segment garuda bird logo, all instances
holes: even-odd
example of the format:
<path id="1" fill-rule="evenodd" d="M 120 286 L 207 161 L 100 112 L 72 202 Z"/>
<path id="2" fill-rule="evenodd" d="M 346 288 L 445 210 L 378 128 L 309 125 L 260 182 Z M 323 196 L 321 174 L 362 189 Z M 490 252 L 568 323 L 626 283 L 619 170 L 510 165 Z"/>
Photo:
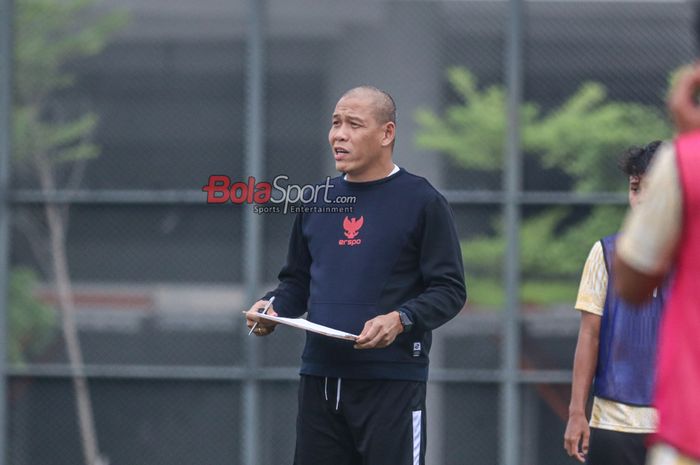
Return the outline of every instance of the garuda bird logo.
<path id="1" fill-rule="evenodd" d="M 362 215 L 359 219 L 353 218 L 349 218 L 346 216 L 343 222 L 344 234 L 348 239 L 352 239 L 356 237 L 363 225 L 364 219 Z"/>

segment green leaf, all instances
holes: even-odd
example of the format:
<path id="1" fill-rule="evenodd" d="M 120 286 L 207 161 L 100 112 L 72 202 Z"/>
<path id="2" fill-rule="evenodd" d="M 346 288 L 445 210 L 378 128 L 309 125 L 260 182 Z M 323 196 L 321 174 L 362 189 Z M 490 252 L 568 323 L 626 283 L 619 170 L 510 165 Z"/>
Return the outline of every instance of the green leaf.
<path id="1" fill-rule="evenodd" d="M 37 354 L 47 346 L 55 337 L 56 313 L 50 308 L 41 302 L 35 295 L 37 284 L 37 277 L 30 269 L 20 268 L 12 271 L 10 278 L 9 297 L 9 344 L 8 349 L 10 363 L 22 364 L 28 356 Z"/>
<path id="2" fill-rule="evenodd" d="M 577 287 L 580 274 L 590 249 L 597 240 L 618 230 L 625 211 L 622 207 L 600 206 L 595 208 L 585 218 L 573 223 L 569 222 L 573 210 L 561 207 L 548 209 L 523 221 L 520 231 L 520 261 L 523 289 L 538 283 L 568 283 L 572 286 Z M 479 236 L 462 242 L 462 255 L 467 276 L 490 283 L 491 290 L 499 282 L 505 258 L 505 240 L 500 220 L 494 226 L 495 234 L 490 236 Z M 544 293 L 538 298 L 528 297 L 530 302 L 553 304 L 546 296 L 562 296 L 561 292 Z M 476 295 L 470 295 L 470 301 L 479 305 L 494 303 L 490 296 L 483 301 L 479 299 L 483 294 L 477 291 Z"/>
<path id="3" fill-rule="evenodd" d="M 47 143 L 51 146 L 62 146 L 78 142 L 93 132 L 98 120 L 96 115 L 92 113 L 87 113 L 72 121 L 68 122 L 64 122 L 47 127 Z"/>
<path id="4" fill-rule="evenodd" d="M 671 135 L 670 127 L 663 116 L 656 108 L 632 102 L 608 101 L 606 89 L 599 83 L 587 82 L 559 106 L 542 115 L 537 104 L 525 102 L 521 108 L 522 143 L 526 156 L 535 157 L 543 167 L 559 169 L 574 180 L 574 187 L 580 191 L 607 191 L 622 188 L 625 179 L 611 166 L 620 153 L 629 146 L 645 144 L 655 139 L 664 139 Z M 488 172 L 501 170 L 505 145 L 506 93 L 502 86 L 490 86 L 480 90 L 473 75 L 466 68 L 454 67 L 447 70 L 448 81 L 461 101 L 447 107 L 441 115 L 422 107 L 414 114 L 419 127 L 415 141 L 418 147 L 447 155 L 464 168 Z"/>
<path id="5" fill-rule="evenodd" d="M 535 103 L 525 101 L 520 110 L 523 149 L 525 156 L 535 160 L 544 168 L 556 169 L 572 179 L 575 191 L 602 191 L 621 190 L 626 184 L 625 176 L 616 169 L 613 163 L 625 148 L 669 137 L 672 131 L 663 116 L 655 107 L 632 102 L 613 101 L 608 98 L 606 89 L 600 83 L 588 82 L 583 84 L 560 105 L 543 114 Z M 521 300 L 548 305 L 564 299 L 573 302 L 583 264 L 592 244 L 600 238 L 617 230 L 624 212 L 620 207 L 597 207 L 579 218 L 572 208 L 555 207 L 524 218 L 520 232 L 522 282 Z M 419 127 L 415 140 L 417 147 L 447 155 L 461 167 L 479 172 L 493 172 L 502 170 L 506 123 L 506 93 L 504 87 L 496 85 L 481 88 L 472 73 L 462 66 L 447 69 L 447 79 L 459 100 L 445 108 L 441 114 L 422 107 L 414 115 Z M 484 305 L 503 304 L 503 291 L 500 280 L 505 254 L 505 244 L 502 224 L 497 216 L 492 226 L 494 234 L 478 236 L 462 243 L 463 255 L 471 302 Z"/>
<path id="6" fill-rule="evenodd" d="M 13 156 L 19 164 L 31 164 L 39 154 L 53 164 L 89 159 L 99 156 L 99 148 L 89 141 L 97 125 L 97 115 L 89 112 L 72 116 L 70 120 L 51 117 L 52 98 L 57 91 L 73 84 L 75 78 L 65 70 L 69 62 L 101 52 L 110 38 L 127 23 L 128 15 L 123 11 L 116 11 L 106 14 L 99 14 L 95 8 L 97 2 L 93 0 L 18 0 L 16 7 L 15 89 Z"/>

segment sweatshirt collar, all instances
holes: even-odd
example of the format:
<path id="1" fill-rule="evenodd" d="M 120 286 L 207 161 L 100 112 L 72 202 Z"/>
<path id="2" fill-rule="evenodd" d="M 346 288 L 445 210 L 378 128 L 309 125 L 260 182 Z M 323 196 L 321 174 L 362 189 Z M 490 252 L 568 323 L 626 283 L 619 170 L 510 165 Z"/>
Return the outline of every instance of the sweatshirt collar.
<path id="1" fill-rule="evenodd" d="M 399 172 L 400 169 L 394 162 L 392 171 L 382 179 L 385 179 L 390 177 Z M 354 184 L 365 184 L 362 182 L 358 182 L 348 181 L 347 178 L 347 174 L 344 174 L 342 178 L 344 180 L 343 181 Z M 372 182 L 378 181 L 376 180 L 372 181 L 368 181 L 371 183 Z"/>

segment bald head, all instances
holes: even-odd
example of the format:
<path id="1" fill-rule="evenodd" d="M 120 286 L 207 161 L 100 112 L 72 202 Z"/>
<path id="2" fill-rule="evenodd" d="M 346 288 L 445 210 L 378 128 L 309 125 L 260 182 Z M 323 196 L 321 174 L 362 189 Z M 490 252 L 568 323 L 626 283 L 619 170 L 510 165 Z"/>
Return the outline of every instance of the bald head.
<path id="1" fill-rule="evenodd" d="M 396 124 L 396 108 L 394 100 L 389 93 L 375 87 L 367 85 L 363 85 L 349 90 L 342 95 L 341 99 L 347 97 L 366 98 L 371 99 L 375 117 L 380 124 L 391 122 Z"/>

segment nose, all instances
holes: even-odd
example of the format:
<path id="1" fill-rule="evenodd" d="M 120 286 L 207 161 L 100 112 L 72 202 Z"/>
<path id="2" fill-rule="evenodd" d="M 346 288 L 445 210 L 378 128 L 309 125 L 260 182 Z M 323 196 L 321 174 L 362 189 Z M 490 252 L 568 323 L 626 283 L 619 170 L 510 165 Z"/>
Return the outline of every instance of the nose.
<path id="1" fill-rule="evenodd" d="M 345 125 L 340 125 L 339 127 L 335 128 L 335 129 L 333 133 L 333 138 L 332 138 L 334 142 L 343 141 L 347 141 L 348 138 L 346 128 L 345 130 Z"/>

